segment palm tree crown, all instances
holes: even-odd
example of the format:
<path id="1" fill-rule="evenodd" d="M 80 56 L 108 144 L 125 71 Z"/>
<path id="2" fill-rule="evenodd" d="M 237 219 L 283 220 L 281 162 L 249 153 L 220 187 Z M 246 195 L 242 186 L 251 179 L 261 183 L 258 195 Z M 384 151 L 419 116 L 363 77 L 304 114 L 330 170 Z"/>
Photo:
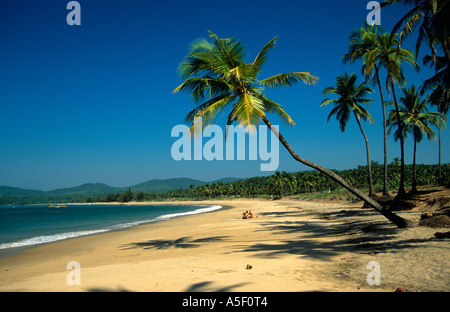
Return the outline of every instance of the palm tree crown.
<path id="1" fill-rule="evenodd" d="M 214 121 L 220 111 L 230 106 L 227 125 L 236 122 L 243 126 L 259 124 L 266 113 L 271 112 L 277 114 L 284 123 L 294 125 L 295 123 L 279 104 L 265 97 L 263 93 L 264 88 L 275 88 L 283 86 L 291 86 L 298 81 L 302 81 L 307 84 L 315 84 L 319 79 L 307 72 L 295 72 L 280 74 L 262 80 L 258 80 L 258 75 L 267 60 L 269 50 L 275 47 L 276 37 L 266 44 L 256 57 L 253 62 L 246 62 L 247 53 L 241 42 L 235 39 L 228 38 L 222 39 L 210 31 L 211 41 L 203 38 L 194 41 L 191 45 L 188 55 L 180 65 L 179 70 L 185 81 L 173 92 L 184 91 L 191 92 L 194 101 L 201 104 L 187 114 L 186 121 L 193 122 L 196 117 L 202 117 L 202 125 L 206 126 Z"/>
<path id="2" fill-rule="evenodd" d="M 328 87 L 323 91 L 323 95 L 330 94 L 338 95 L 338 99 L 325 99 L 320 106 L 331 104 L 335 104 L 328 117 L 328 122 L 331 117 L 335 115 L 340 125 L 340 130 L 344 132 L 352 112 L 357 119 L 369 120 L 373 125 L 374 121 L 370 114 L 362 105 L 367 105 L 374 100 L 365 97 L 375 91 L 373 90 L 363 83 L 357 86 L 356 83 L 357 77 L 354 73 L 350 76 L 346 72 L 344 76 L 339 75 L 336 80 L 336 87 Z"/>
<path id="3" fill-rule="evenodd" d="M 416 142 L 421 142 L 425 133 L 429 140 L 433 139 L 437 136 L 430 125 L 437 127 L 444 127 L 446 118 L 444 114 L 437 112 L 428 112 L 428 104 L 429 98 L 421 99 L 420 94 L 420 88 L 416 90 L 415 86 L 413 84 L 411 87 L 402 89 L 403 95 L 399 101 L 403 104 L 399 106 L 399 113 L 400 119 L 404 125 L 403 134 L 398 131 L 398 127 L 396 114 L 395 110 L 391 110 L 389 116 L 389 134 L 395 129 L 396 131 L 395 138 L 398 139 L 402 134 L 405 138 L 410 133 L 412 133 Z"/>
<path id="4" fill-rule="evenodd" d="M 409 50 L 398 47 L 398 40 L 397 35 L 391 35 L 387 33 L 376 34 L 375 41 L 376 39 L 376 44 L 374 48 L 368 52 L 365 60 L 366 70 L 368 72 L 372 72 L 375 67 L 378 66 L 384 67 L 387 71 L 386 85 L 386 89 L 390 90 L 392 83 L 397 83 L 403 86 L 406 82 L 404 72 L 401 66 L 403 62 L 410 64 L 417 72 L 420 68 L 416 62 L 414 54 Z"/>
<path id="5" fill-rule="evenodd" d="M 400 45 L 403 38 L 408 36 L 415 30 L 416 26 L 420 23 L 418 30 L 418 37 L 416 43 L 416 56 L 423 41 L 426 40 L 432 52 L 434 58 L 436 55 L 436 49 L 435 45 L 439 42 L 446 55 L 448 61 L 450 61 L 450 25 L 448 22 L 448 17 L 450 14 L 450 1 L 446 0 L 385 0 L 381 5 L 381 7 L 396 4 L 412 4 L 413 8 L 404 15 L 397 23 L 394 27 L 392 32 L 394 33 L 402 28 L 400 35 Z"/>

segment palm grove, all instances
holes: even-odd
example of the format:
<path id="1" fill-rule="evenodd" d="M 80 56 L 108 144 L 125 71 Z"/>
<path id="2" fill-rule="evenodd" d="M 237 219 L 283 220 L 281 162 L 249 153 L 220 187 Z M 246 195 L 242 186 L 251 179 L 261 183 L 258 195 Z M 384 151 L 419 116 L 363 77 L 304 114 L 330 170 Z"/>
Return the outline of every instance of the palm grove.
<path id="1" fill-rule="evenodd" d="M 392 5 L 402 4 L 409 5 L 411 9 L 395 26 L 392 32 L 386 32 L 376 26 L 364 25 L 361 29 L 351 32 L 348 51 L 343 58 L 344 62 L 358 62 L 362 64 L 363 83 L 358 84 L 356 75 L 345 74 L 338 77 L 336 87 L 325 88 L 324 95 L 333 94 L 335 98 L 323 100 L 322 105 L 333 104 L 329 119 L 335 114 L 343 131 L 352 114 L 357 121 L 365 142 L 368 164 L 370 168 L 369 144 L 360 120 L 373 120 L 369 113 L 364 107 L 374 100 L 368 96 L 374 92 L 368 84 L 377 86 L 380 94 L 383 114 L 384 144 L 384 161 L 383 194 L 388 192 L 387 133 L 394 131 L 400 146 L 400 179 L 398 191 L 399 196 L 405 195 L 405 154 L 404 143 L 408 135 L 412 133 L 415 144 L 421 140 L 424 133 L 430 140 L 436 136 L 433 128 L 444 129 L 449 99 L 449 88 L 450 38 L 449 23 L 445 20 L 450 14 L 450 0 L 388 0 L 382 3 L 382 7 Z M 401 217 L 386 209 L 373 198 L 373 183 L 370 170 L 368 175 L 370 195 L 366 194 L 336 173 L 300 156 L 295 152 L 281 133 L 273 125 L 266 114 L 273 113 L 289 126 L 295 123 L 280 104 L 266 97 L 264 93 L 264 89 L 291 86 L 298 82 L 315 85 L 319 79 L 308 72 L 289 72 L 262 79 L 259 75 L 271 49 L 275 48 L 276 38 L 268 42 L 251 63 L 246 60 L 246 50 L 241 42 L 232 38 L 221 38 L 210 31 L 210 39 L 201 38 L 193 41 L 188 54 L 178 67 L 184 82 L 173 91 L 189 92 L 197 106 L 186 115 L 186 122 L 193 123 L 195 118 L 202 118 L 204 127 L 214 122 L 220 112 L 227 112 L 227 126 L 236 123 L 245 127 L 262 123 L 268 126 L 295 160 L 320 172 L 372 207 L 399 227 L 411 227 L 417 224 Z M 429 46 L 429 54 L 423 58 L 424 64 L 435 67 L 435 75 L 425 80 L 422 86 L 406 89 L 407 81 L 403 69 L 405 63 L 420 71 L 417 61 L 420 47 L 424 42 Z M 402 43 L 416 28 L 419 33 L 415 53 L 402 47 Z M 429 104 L 437 106 L 437 112 L 429 112 Z M 413 186 L 417 186 L 417 174 L 413 173 Z M 392 94 L 393 101 L 387 101 L 386 93 Z M 402 90 L 403 96 L 397 97 L 397 87 Z M 416 169 L 414 156 L 413 170 Z M 415 99 L 411 98 L 413 92 Z"/>

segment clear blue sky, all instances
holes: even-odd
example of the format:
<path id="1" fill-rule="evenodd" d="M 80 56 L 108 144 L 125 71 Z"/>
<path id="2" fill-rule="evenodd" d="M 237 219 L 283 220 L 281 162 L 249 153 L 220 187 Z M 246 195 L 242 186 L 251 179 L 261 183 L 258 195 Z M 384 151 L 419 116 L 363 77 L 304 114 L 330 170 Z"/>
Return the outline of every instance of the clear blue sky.
<path id="1" fill-rule="evenodd" d="M 278 44 L 271 54 L 263 76 L 293 71 L 308 71 L 321 78 L 317 86 L 298 85 L 269 91 L 267 95 L 282 105 L 295 121 L 296 127 L 281 126 L 280 130 L 299 154 L 328 168 L 339 169 L 352 168 L 366 163 L 363 139 L 353 119 L 344 133 L 340 133 L 336 120 L 326 121 L 330 108 L 319 108 L 323 90 L 334 83 L 337 74 L 360 72 L 361 64 L 342 65 L 342 56 L 347 50 L 349 31 L 361 26 L 369 12 L 366 0 L 326 1 L 262 1 L 244 0 L 223 2 L 210 0 L 175 1 L 121 0 L 81 0 L 81 26 L 69 26 L 66 22 L 68 1 L 41 0 L 37 1 L 1 0 L 0 8 L 0 185 L 47 190 L 93 182 L 100 182 L 115 186 L 127 186 L 155 178 L 190 177 L 207 181 L 229 176 L 242 178 L 260 175 L 260 161 L 173 161 L 169 150 L 176 139 L 170 137 L 172 127 L 183 122 L 185 114 L 195 106 L 188 95 L 171 93 L 182 81 L 177 72 L 177 66 L 185 55 L 189 43 L 198 37 L 207 37 L 208 29 L 223 37 L 237 37 L 247 46 L 250 59 L 274 36 L 278 36 Z M 370 111 L 376 121 L 375 125 L 364 124 L 369 139 L 373 160 L 383 163 L 381 105 L 378 92 Z M 438 155 L 437 142 L 424 142 L 419 145 L 418 163 L 437 163 Z M 382 26 L 389 32 L 406 7 L 382 9 Z M 280 146 L 280 170 L 295 172 L 308 169 L 290 158 L 287 152 Z M 405 67 L 410 83 L 419 84 L 433 72 L 427 67 L 419 74 Z M 443 135 L 443 162 L 450 162 L 448 150 L 450 138 L 447 130 Z M 389 161 L 399 156 L 398 144 L 389 138 Z M 412 162 L 412 139 L 406 143 L 407 164 Z M 407 39 L 406 47 L 412 48 L 415 40 Z M 273 117 L 273 124 L 280 124 L 279 120 Z"/>

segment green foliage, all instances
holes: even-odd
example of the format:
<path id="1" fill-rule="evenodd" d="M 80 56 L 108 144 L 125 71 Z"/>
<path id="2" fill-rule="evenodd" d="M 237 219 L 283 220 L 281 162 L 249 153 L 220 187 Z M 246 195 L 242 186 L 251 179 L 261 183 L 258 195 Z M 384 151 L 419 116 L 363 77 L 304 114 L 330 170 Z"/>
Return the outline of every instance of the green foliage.
<path id="1" fill-rule="evenodd" d="M 128 202 L 134 199 L 134 194 L 131 190 L 131 188 L 130 188 L 122 194 L 122 202 Z"/>
<path id="2" fill-rule="evenodd" d="M 191 200 L 236 198 L 265 198 L 298 195 L 310 197 L 324 196 L 320 192 L 327 192 L 338 197 L 342 197 L 342 189 L 337 183 L 318 171 L 303 171 L 298 173 L 276 172 L 273 176 L 255 177 L 226 183 L 222 182 L 209 183 L 195 187 L 161 192 L 145 192 L 141 191 L 135 194 L 130 188 L 123 192 L 116 192 L 109 194 L 87 195 L 72 194 L 54 195 L 0 196 L 0 205 L 38 204 L 88 202 L 128 202 L 133 200 L 144 201 Z M 445 185 L 450 188 L 450 164 L 444 164 L 441 168 L 441 176 L 439 180 L 439 165 L 427 165 L 419 164 L 417 168 L 417 186 L 434 185 Z M 348 170 L 334 171 L 356 187 L 365 190 L 369 188 L 367 178 L 368 166 L 358 166 L 357 168 Z M 398 190 L 400 175 L 400 164 L 394 160 L 388 167 L 388 186 L 390 190 Z M 382 191 L 384 167 L 376 161 L 371 163 L 375 191 Z M 407 165 L 406 170 L 406 186 L 412 185 L 412 165 Z"/>
<path id="3" fill-rule="evenodd" d="M 339 122 L 341 131 L 344 132 L 347 124 L 350 119 L 352 112 L 358 121 L 361 119 L 365 121 L 368 119 L 373 125 L 374 121 L 370 114 L 363 105 L 367 105 L 374 100 L 366 97 L 375 92 L 364 83 L 357 85 L 357 77 L 354 73 L 350 75 L 346 72 L 344 76 L 339 75 L 336 79 L 336 87 L 328 87 L 323 91 L 323 95 L 331 94 L 336 96 L 338 98 L 326 99 L 321 103 L 321 107 L 329 104 L 333 104 L 333 108 L 328 117 L 328 122 L 334 115 Z"/>
<path id="4" fill-rule="evenodd" d="M 302 81 L 307 84 L 315 84 L 318 79 L 307 72 L 293 72 L 280 74 L 261 80 L 257 78 L 267 60 L 268 52 L 275 47 L 276 37 L 267 43 L 252 62 L 246 61 L 247 53 L 242 43 L 235 38 L 220 38 L 210 31 L 210 39 L 201 38 L 192 42 L 189 52 L 179 66 L 179 72 L 185 81 L 172 92 L 187 92 L 191 94 L 193 100 L 198 106 L 189 112 L 185 118 L 187 122 L 193 123 L 195 117 L 202 118 L 202 125 L 205 127 L 210 124 L 224 111 L 228 114 L 227 126 L 235 122 L 244 126 L 259 124 L 268 112 L 277 114 L 283 122 L 293 125 L 294 123 L 290 116 L 282 109 L 281 105 L 267 98 L 263 92 L 265 88 L 277 88 L 287 86 L 291 86 L 296 83 Z M 192 124 L 191 131 L 196 129 Z"/>

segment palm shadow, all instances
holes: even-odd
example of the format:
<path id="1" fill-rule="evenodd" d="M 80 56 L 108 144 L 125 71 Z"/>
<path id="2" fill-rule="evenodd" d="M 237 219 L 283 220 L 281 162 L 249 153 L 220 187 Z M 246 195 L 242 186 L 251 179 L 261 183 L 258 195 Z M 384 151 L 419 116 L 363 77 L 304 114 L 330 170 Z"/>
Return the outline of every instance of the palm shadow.
<path id="1" fill-rule="evenodd" d="M 197 239 L 193 239 L 190 237 L 183 237 L 173 240 L 150 240 L 142 242 L 133 243 L 123 246 L 122 250 L 137 248 L 148 249 L 158 249 L 179 248 L 183 249 L 192 248 L 197 248 L 206 243 L 211 243 L 224 240 L 229 236 L 213 236 L 211 237 L 201 238 Z"/>
<path id="2" fill-rule="evenodd" d="M 217 287 L 213 286 L 213 282 L 209 281 L 204 281 L 206 282 L 201 282 L 190 285 L 185 291 L 188 292 L 230 292 L 234 289 L 248 284 L 250 283 L 241 283 L 227 286 L 223 287 Z"/>
<path id="3" fill-rule="evenodd" d="M 382 219 L 369 221 L 367 217 L 379 214 L 371 210 L 364 209 L 356 210 L 352 208 L 348 210 L 344 210 L 329 212 L 316 212 L 314 220 L 286 221 L 273 220 L 263 223 L 261 229 L 255 231 L 271 231 L 274 235 L 281 234 L 298 234 L 298 239 L 281 240 L 275 243 L 257 243 L 253 245 L 237 246 L 234 252 L 253 252 L 257 257 L 276 258 L 284 254 L 291 254 L 314 259 L 328 260 L 337 255 L 348 252 L 356 252 L 364 254 L 372 254 L 399 251 L 403 249 L 424 246 L 433 238 L 415 238 L 400 240 L 396 239 L 398 233 L 403 230 Z M 283 216 L 275 212 L 275 216 Z M 326 221 L 333 221 L 332 225 Z M 289 211 L 288 216 L 294 213 Z M 332 240 L 320 238 L 332 238 Z"/>

